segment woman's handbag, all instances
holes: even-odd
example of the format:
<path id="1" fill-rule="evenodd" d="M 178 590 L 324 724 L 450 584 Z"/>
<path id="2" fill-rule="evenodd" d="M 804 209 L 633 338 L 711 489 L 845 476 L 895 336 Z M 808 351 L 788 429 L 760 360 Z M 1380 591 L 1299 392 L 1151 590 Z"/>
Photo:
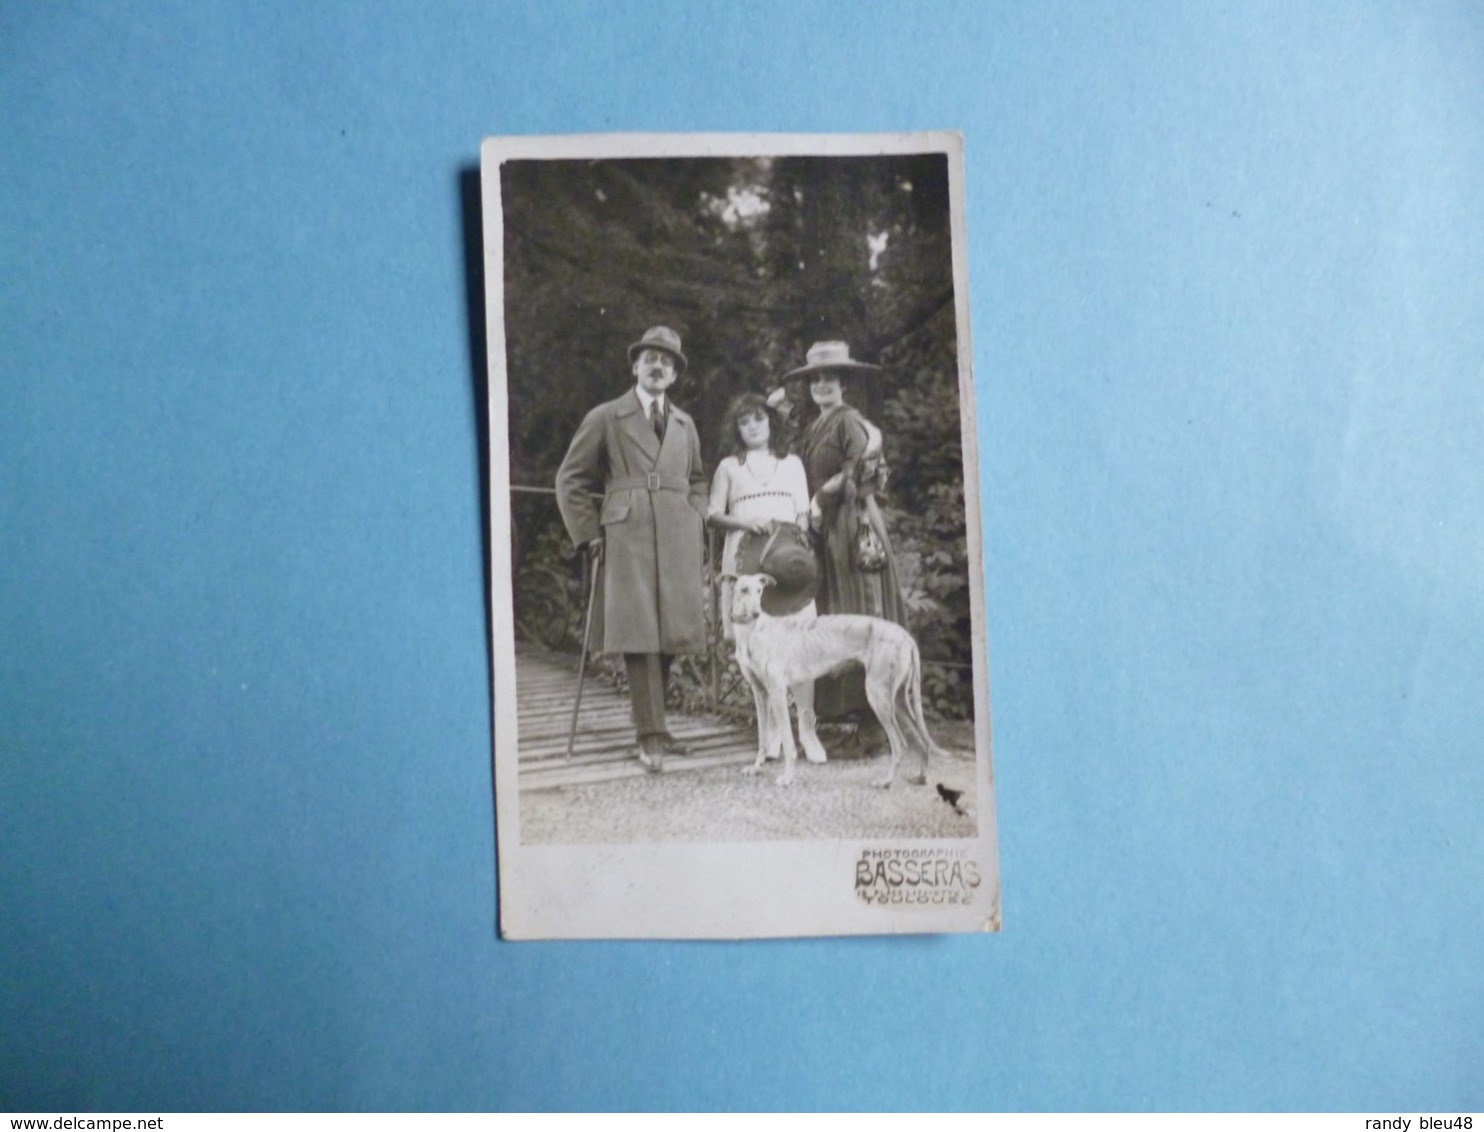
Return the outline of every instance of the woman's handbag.
<path id="1" fill-rule="evenodd" d="M 859 512 L 855 542 L 852 555 L 854 568 L 858 571 L 870 573 L 882 571 L 886 567 L 887 554 L 885 545 L 870 519 L 869 514 L 863 509 Z"/>

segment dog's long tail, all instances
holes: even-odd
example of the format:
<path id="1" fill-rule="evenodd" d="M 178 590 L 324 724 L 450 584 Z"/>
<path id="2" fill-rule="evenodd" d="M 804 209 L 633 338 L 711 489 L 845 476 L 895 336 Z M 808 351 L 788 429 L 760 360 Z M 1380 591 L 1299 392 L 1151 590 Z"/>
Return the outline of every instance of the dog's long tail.
<path id="1" fill-rule="evenodd" d="M 922 667 L 919 650 L 915 646 L 915 641 L 911 656 L 911 668 L 905 694 L 907 701 L 907 717 L 912 730 L 924 753 L 924 768 L 927 758 L 943 759 L 948 757 L 948 753 L 934 742 L 926 725 L 921 692 L 921 675 Z"/>

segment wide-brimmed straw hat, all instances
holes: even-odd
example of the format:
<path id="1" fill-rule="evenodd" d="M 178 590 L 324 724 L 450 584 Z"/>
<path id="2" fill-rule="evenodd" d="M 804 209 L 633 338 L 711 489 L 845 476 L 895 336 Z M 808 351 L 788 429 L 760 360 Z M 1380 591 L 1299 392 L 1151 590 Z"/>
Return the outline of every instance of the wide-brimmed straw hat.
<path id="1" fill-rule="evenodd" d="M 656 326 L 648 329 L 639 341 L 630 345 L 627 352 L 629 361 L 632 366 L 638 353 L 647 348 L 659 349 L 671 354 L 679 361 L 678 373 L 683 373 L 687 365 L 687 360 L 682 351 L 680 336 L 673 330 L 665 326 Z"/>
<path id="2" fill-rule="evenodd" d="M 797 527 L 783 522 L 768 533 L 747 532 L 739 542 L 736 561 L 736 574 L 768 574 L 776 583 L 765 588 L 761 600 L 762 609 L 771 616 L 780 617 L 800 611 L 815 598 L 818 587 L 818 564 L 813 550 L 800 540 Z"/>
<path id="3" fill-rule="evenodd" d="M 880 366 L 853 360 L 850 356 L 848 344 L 842 341 L 823 341 L 814 343 L 808 350 L 806 356 L 806 365 L 786 373 L 783 377 L 784 381 L 805 377 L 817 372 L 828 371 L 839 371 L 855 376 L 866 376 L 881 372 Z"/>

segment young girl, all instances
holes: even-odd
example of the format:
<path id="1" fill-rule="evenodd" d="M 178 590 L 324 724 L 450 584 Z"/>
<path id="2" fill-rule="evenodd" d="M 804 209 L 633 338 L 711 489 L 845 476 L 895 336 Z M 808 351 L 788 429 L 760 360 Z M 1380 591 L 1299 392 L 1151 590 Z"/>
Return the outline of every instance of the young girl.
<path id="1" fill-rule="evenodd" d="M 711 489 L 708 518 L 712 526 L 727 532 L 722 555 L 722 572 L 735 575 L 738 567 L 739 547 L 747 534 L 770 535 L 777 525 L 786 524 L 807 533 L 810 501 L 804 464 L 798 456 L 786 453 L 787 440 L 778 410 L 758 394 L 744 394 L 734 399 L 726 414 L 721 448 L 732 450 L 718 465 Z M 790 687 L 798 715 L 800 745 L 809 762 L 822 764 L 828 756 L 816 733 L 813 680 Z M 729 641 L 735 639 L 731 620 L 732 582 L 722 582 L 721 611 L 724 638 Z M 800 607 L 790 601 L 788 617 L 811 622 L 817 614 L 812 598 Z M 812 572 L 813 553 L 807 551 Z M 807 591 L 796 594 L 799 600 L 806 596 Z"/>
<path id="2" fill-rule="evenodd" d="M 717 466 L 711 489 L 708 520 L 713 527 L 727 532 L 722 551 L 722 572 L 736 573 L 738 544 L 746 532 L 767 533 L 778 522 L 794 524 L 807 531 L 809 498 L 805 468 L 799 456 L 786 454 L 786 441 L 777 411 L 758 394 L 748 393 L 733 399 L 724 419 L 722 449 L 731 451 Z M 724 582 L 721 603 L 725 639 L 732 640 L 730 617 L 731 585 Z M 806 609 L 813 611 L 813 602 Z"/>

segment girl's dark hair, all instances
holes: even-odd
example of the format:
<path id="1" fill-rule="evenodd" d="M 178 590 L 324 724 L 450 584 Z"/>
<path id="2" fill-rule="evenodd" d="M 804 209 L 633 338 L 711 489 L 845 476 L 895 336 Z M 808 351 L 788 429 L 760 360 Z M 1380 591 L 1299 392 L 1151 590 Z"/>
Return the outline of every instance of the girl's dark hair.
<path id="1" fill-rule="evenodd" d="M 730 454 L 740 459 L 744 458 L 747 450 L 742 442 L 738 425 L 740 418 L 759 411 L 765 414 L 769 421 L 770 431 L 768 448 L 776 456 L 781 457 L 787 454 L 789 437 L 781 414 L 774 408 L 770 406 L 762 395 L 750 392 L 735 397 L 728 406 L 724 416 L 719 451 Z"/>

